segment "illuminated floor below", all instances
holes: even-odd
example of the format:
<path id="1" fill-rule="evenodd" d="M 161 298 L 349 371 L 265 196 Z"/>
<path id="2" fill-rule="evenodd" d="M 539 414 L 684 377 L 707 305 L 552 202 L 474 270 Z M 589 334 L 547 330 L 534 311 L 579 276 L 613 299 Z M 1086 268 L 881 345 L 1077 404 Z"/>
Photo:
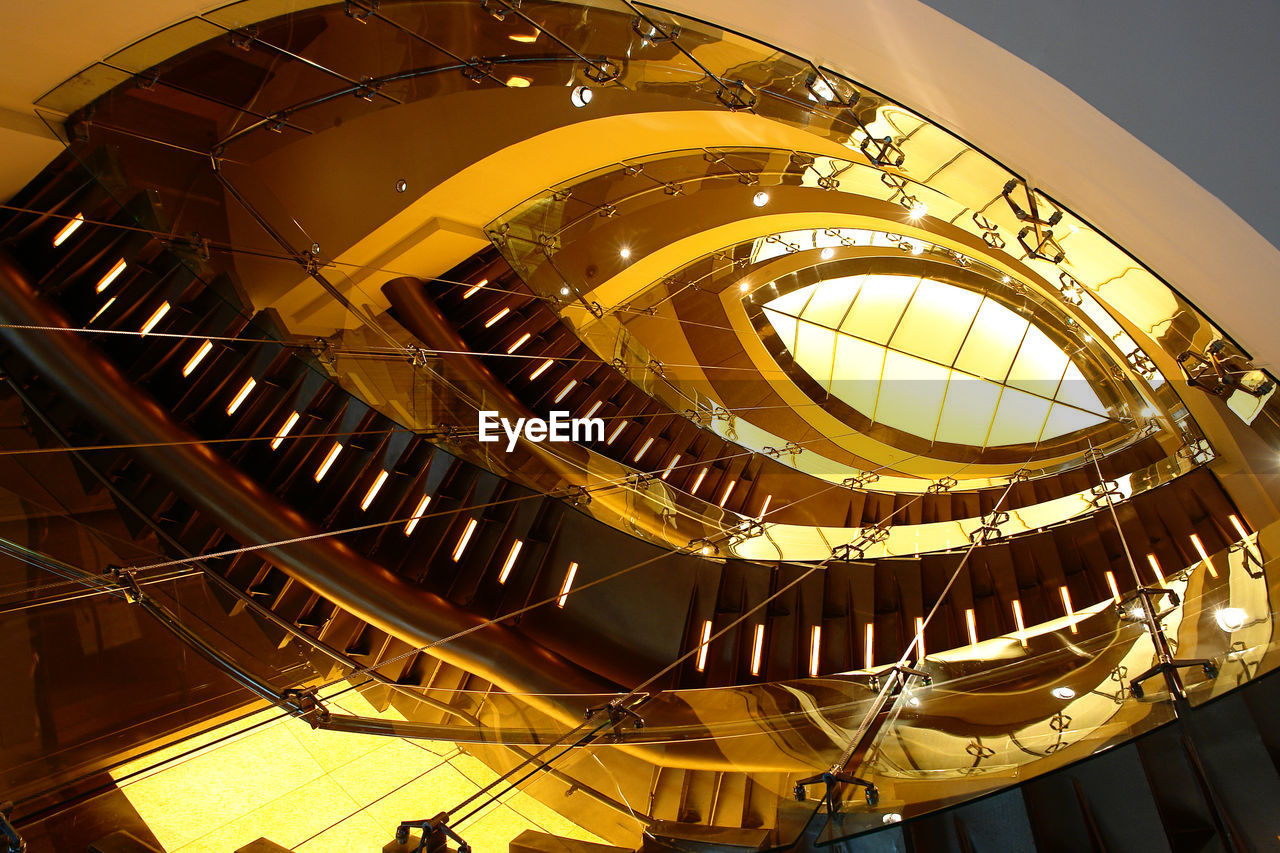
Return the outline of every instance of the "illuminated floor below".
<path id="1" fill-rule="evenodd" d="M 453 744 L 311 730 L 305 722 L 290 718 L 274 719 L 280 713 L 273 709 L 221 727 L 169 749 L 117 768 L 112 774 L 117 780 L 205 744 L 209 747 L 121 782 L 119 787 L 168 853 L 229 853 L 261 836 L 300 853 L 361 853 L 381 850 L 401 820 L 429 817 L 451 807 L 498 776 L 483 763 L 463 753 Z M 526 794 L 516 791 L 459 828 L 475 851 L 507 851 L 510 840 L 529 828 L 593 842 L 601 840 Z M 381 716 L 363 698 L 352 692 L 330 703 L 335 710 L 366 716 Z"/>

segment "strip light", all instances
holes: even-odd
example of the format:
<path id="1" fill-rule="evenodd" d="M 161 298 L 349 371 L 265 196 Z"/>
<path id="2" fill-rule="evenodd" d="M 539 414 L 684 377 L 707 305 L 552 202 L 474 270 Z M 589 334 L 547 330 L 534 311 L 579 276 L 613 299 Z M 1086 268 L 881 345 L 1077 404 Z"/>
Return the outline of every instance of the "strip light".
<path id="1" fill-rule="evenodd" d="M 1118 605 L 1121 601 L 1121 596 L 1114 574 L 1110 571 L 1105 572 L 1105 577 L 1109 588 L 1112 594 L 1113 601 Z"/>
<path id="2" fill-rule="evenodd" d="M 724 507 L 726 503 L 736 487 L 737 481 L 735 480 L 731 480 L 722 495 L 718 503 L 719 507 Z"/>
<path id="3" fill-rule="evenodd" d="M 205 340 L 183 367 L 182 374 L 184 378 L 189 376 L 209 353 L 213 346 L 211 341 Z"/>
<path id="4" fill-rule="evenodd" d="M 389 474 L 387 470 L 383 469 L 379 473 L 364 497 L 360 505 L 361 511 L 366 511 L 388 478 Z"/>
<path id="5" fill-rule="evenodd" d="M 115 296 L 108 299 L 89 320 L 88 323 L 91 324 L 98 319 L 101 315 L 107 311 L 116 300 Z"/>
<path id="6" fill-rule="evenodd" d="M 1059 588 L 1060 594 L 1069 622 L 1069 627 L 1072 634 L 1078 633 L 1075 614 L 1072 604 L 1068 587 L 1064 585 Z"/>
<path id="7" fill-rule="evenodd" d="M 531 337 L 531 333 L 525 333 L 506 349 L 507 354 L 512 354 L 525 344 Z"/>
<path id="8" fill-rule="evenodd" d="M 690 491 L 691 495 L 696 494 L 704 479 L 707 473 L 707 468 L 701 468 Z"/>
<path id="9" fill-rule="evenodd" d="M 245 382 L 227 407 L 226 410 L 227 415 L 233 415 L 252 391 L 256 385 L 256 379 L 250 377 Z"/>
<path id="10" fill-rule="evenodd" d="M 328 472 L 330 468 L 344 447 L 340 442 L 335 441 L 333 445 L 317 470 L 314 475 L 314 479 L 317 483 L 321 481 Z"/>
<path id="11" fill-rule="evenodd" d="M 499 584 L 504 584 L 508 578 L 522 549 L 523 541 L 517 538 L 513 543 L 500 572 L 498 579 Z"/>
<path id="12" fill-rule="evenodd" d="M 530 376 L 530 380 L 535 380 L 551 366 L 554 361 L 551 359 L 546 359 Z"/>
<path id="13" fill-rule="evenodd" d="M 1211 578 L 1217 578 L 1218 574 L 1203 545 L 1197 534 L 1194 533 L 1190 535 L 1190 539 L 1194 547 L 1201 559 L 1202 563 L 1209 574 Z"/>
<path id="14" fill-rule="evenodd" d="M 571 562 L 561 586 L 559 596 L 557 602 L 557 606 L 562 609 L 566 606 L 567 600 L 578 566 L 578 562 Z"/>
<path id="15" fill-rule="evenodd" d="M 651 437 L 647 440 L 633 458 L 633 461 L 639 462 L 653 444 L 655 439 Z"/>
<path id="16" fill-rule="evenodd" d="M 1015 599 L 1012 603 L 1013 616 L 1020 643 L 1024 649 L 1027 647 L 1026 629 L 1020 600 Z"/>
<path id="17" fill-rule="evenodd" d="M 622 420 L 609 436 L 606 441 L 606 444 L 611 445 L 625 429 L 628 424 L 628 420 Z"/>
<path id="18" fill-rule="evenodd" d="M 405 526 L 404 533 L 407 536 L 411 535 L 427 507 L 431 499 L 429 495 L 424 494 L 418 503 L 410 519 Z"/>
<path id="19" fill-rule="evenodd" d="M 865 627 L 864 646 L 864 668 L 869 670 L 874 668 L 874 623 L 868 622 Z"/>
<path id="20" fill-rule="evenodd" d="M 463 300 L 468 299 L 488 284 L 488 279 L 482 279 L 482 280 L 469 288 L 463 295 Z"/>
<path id="21" fill-rule="evenodd" d="M 1147 559 L 1150 566 L 1157 579 L 1158 585 L 1165 586 L 1165 579 L 1158 561 L 1154 553 L 1148 553 Z"/>
<path id="22" fill-rule="evenodd" d="M 977 644 L 978 640 L 974 610 L 970 608 L 965 610 L 965 616 L 966 624 L 971 645 Z"/>
<path id="23" fill-rule="evenodd" d="M 927 655 L 925 646 L 924 629 L 924 622 L 922 617 L 915 617 L 915 634 L 918 639 L 917 646 L 917 661 L 922 662 Z"/>
<path id="24" fill-rule="evenodd" d="M 554 403 L 560 403 L 573 389 L 578 384 L 577 380 L 571 380 L 558 394 L 554 399 Z"/>
<path id="25" fill-rule="evenodd" d="M 597 400 L 594 404 L 589 411 L 585 414 L 585 419 L 590 419 L 599 409 L 603 404 L 603 400 Z"/>
<path id="26" fill-rule="evenodd" d="M 682 456 L 680 454 L 676 454 L 670 461 L 664 470 L 661 476 L 661 480 L 666 480 Z"/>
<path id="27" fill-rule="evenodd" d="M 704 672 L 705 670 L 709 647 L 709 642 L 712 629 L 712 620 L 705 620 L 702 627 L 698 651 L 696 658 L 695 667 L 698 672 Z"/>
<path id="28" fill-rule="evenodd" d="M 275 436 L 270 446 L 273 451 L 279 448 L 283 441 L 289 434 L 300 419 L 300 414 L 295 410 L 287 419 Z"/>
<path id="29" fill-rule="evenodd" d="M 125 259 L 119 259 L 104 276 L 100 279 L 95 288 L 95 292 L 100 293 L 107 289 L 125 269 L 127 265 Z"/>
<path id="30" fill-rule="evenodd" d="M 757 623 L 754 629 L 754 633 L 750 672 L 752 676 L 759 676 L 761 669 L 763 645 L 764 639 L 765 627 L 763 623 Z"/>
<path id="31" fill-rule="evenodd" d="M 74 218 L 65 225 L 55 236 L 52 243 L 53 247 L 59 247 L 77 230 L 81 227 L 85 220 L 83 213 L 77 213 Z"/>
<path id="32" fill-rule="evenodd" d="M 809 677 L 816 677 L 819 671 L 821 638 L 821 626 L 813 625 L 811 631 L 810 655 L 809 664 Z"/>
<path id="33" fill-rule="evenodd" d="M 757 515 L 757 519 L 763 519 L 768 513 L 772 498 L 771 494 L 765 496 L 765 498 Z"/>
<path id="34" fill-rule="evenodd" d="M 1239 535 L 1241 541 L 1247 541 L 1249 536 L 1240 519 L 1236 514 L 1229 515 L 1229 520 L 1232 524 Z"/>
<path id="35" fill-rule="evenodd" d="M 510 309 L 507 307 L 502 308 L 502 309 L 487 320 L 484 325 L 485 328 L 490 328 L 498 322 L 505 316 L 510 313 Z"/>
<path id="36" fill-rule="evenodd" d="M 473 518 L 469 518 L 465 527 L 452 553 L 452 560 L 457 563 L 461 558 L 477 526 L 477 521 Z"/>
<path id="37" fill-rule="evenodd" d="M 171 306 L 169 302 L 165 301 L 154 311 L 140 329 L 140 336 L 144 336 L 151 332 L 161 320 L 169 311 Z"/>

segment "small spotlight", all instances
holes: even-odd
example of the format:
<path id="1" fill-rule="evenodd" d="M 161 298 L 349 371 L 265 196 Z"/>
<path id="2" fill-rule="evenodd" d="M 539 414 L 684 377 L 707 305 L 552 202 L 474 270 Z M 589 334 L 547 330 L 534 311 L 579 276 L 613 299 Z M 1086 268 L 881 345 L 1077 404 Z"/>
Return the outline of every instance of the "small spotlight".
<path id="1" fill-rule="evenodd" d="M 820 254 L 821 260 L 830 260 L 834 255 L 834 249 L 830 247 L 823 249 Z"/>
<path id="2" fill-rule="evenodd" d="M 566 285 L 561 287 L 559 292 L 561 296 L 569 296 L 571 292 L 569 287 Z"/>
<path id="3" fill-rule="evenodd" d="M 898 813 L 885 813 L 882 818 L 882 823 L 886 824 L 895 824 L 902 821 L 902 815 Z"/>
<path id="4" fill-rule="evenodd" d="M 1010 284 L 1012 280 L 1009 276 L 1006 275 L 1001 278 L 1002 283 L 1006 284 Z"/>
<path id="5" fill-rule="evenodd" d="M 710 544 L 706 544 L 701 547 L 700 552 L 702 555 L 707 556 L 714 554 L 714 548 Z"/>
<path id="6" fill-rule="evenodd" d="M 1151 407 L 1144 407 L 1141 411 L 1141 416 L 1148 419 L 1154 417 L 1155 413 Z"/>
<path id="7" fill-rule="evenodd" d="M 1247 615 L 1243 609 L 1236 607 L 1226 607 L 1215 610 L 1214 618 L 1218 626 L 1225 632 L 1229 633 L 1239 630 L 1244 626 Z"/>
<path id="8" fill-rule="evenodd" d="M 1072 688 L 1064 686 L 1052 688 L 1051 693 L 1055 698 L 1062 700 L 1068 700 L 1072 699 L 1076 696 L 1076 692 Z"/>
<path id="9" fill-rule="evenodd" d="M 511 88 L 526 88 L 530 86 L 532 82 L 531 78 L 520 75 L 513 75 L 506 80 L 506 85 Z"/>
<path id="10" fill-rule="evenodd" d="M 763 207 L 769 202 L 770 198 L 769 193 L 761 191 L 754 194 L 752 201 L 755 207 Z"/>
<path id="11" fill-rule="evenodd" d="M 620 257 L 625 260 L 630 258 L 631 254 L 631 250 L 627 247 L 623 247 L 620 251 Z"/>
<path id="12" fill-rule="evenodd" d="M 749 290 L 749 285 L 745 282 L 739 284 L 739 289 L 741 292 L 745 292 Z"/>
<path id="13" fill-rule="evenodd" d="M 830 103 L 836 99 L 836 93 L 829 83 L 821 76 L 815 74 L 806 87 L 813 98 L 818 101 L 826 103 Z"/>
<path id="14" fill-rule="evenodd" d="M 399 179 L 395 185 L 395 189 L 397 193 L 404 193 L 407 189 L 408 185 L 406 179 Z"/>
<path id="15" fill-rule="evenodd" d="M 927 204 L 921 201 L 915 201 L 908 209 L 908 218 L 913 219 L 920 219 L 928 213 L 928 208 Z"/>
<path id="16" fill-rule="evenodd" d="M 523 33 L 511 34 L 508 36 L 509 40 L 519 43 L 530 44 L 536 42 L 539 36 L 539 32 L 537 31 L 531 33 Z"/>
<path id="17" fill-rule="evenodd" d="M 571 102 L 574 107 L 579 108 L 587 106 L 591 101 L 593 97 L 593 91 L 585 85 L 581 85 L 574 88 L 571 93 Z"/>
<path id="18" fill-rule="evenodd" d="M 917 242 L 912 244 L 912 247 L 910 251 L 911 254 L 916 256 L 921 255 L 924 251 L 925 247 L 923 243 Z"/>

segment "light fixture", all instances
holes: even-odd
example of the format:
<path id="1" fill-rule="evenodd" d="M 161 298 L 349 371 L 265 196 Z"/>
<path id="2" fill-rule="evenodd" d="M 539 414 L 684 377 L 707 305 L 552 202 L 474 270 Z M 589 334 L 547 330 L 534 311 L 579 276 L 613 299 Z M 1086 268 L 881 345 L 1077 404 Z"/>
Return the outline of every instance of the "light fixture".
<path id="1" fill-rule="evenodd" d="M 99 281 L 95 287 L 95 292 L 101 293 L 114 282 L 125 269 L 127 265 L 125 259 L 119 259 Z"/>
<path id="2" fill-rule="evenodd" d="M 528 44 L 533 43 L 537 40 L 541 32 L 536 30 L 532 33 L 518 33 L 508 35 L 508 39 L 514 42 Z"/>
<path id="3" fill-rule="evenodd" d="M 227 415 L 233 415 L 252 391 L 256 385 L 256 379 L 250 377 L 244 383 L 227 407 L 226 412 Z"/>
<path id="4" fill-rule="evenodd" d="M 593 91 L 585 85 L 581 85 L 574 88 L 571 93 L 571 104 L 578 109 L 587 106 L 591 101 L 593 97 Z"/>
<path id="5" fill-rule="evenodd" d="M 360 508 L 363 512 L 367 510 L 388 478 L 389 474 L 388 470 L 382 469 L 379 473 L 361 501 Z"/>
<path id="6" fill-rule="evenodd" d="M 165 301 L 153 312 L 140 329 L 140 336 L 145 336 L 155 328 L 161 320 L 169 311 L 171 306 L 169 302 Z"/>
<path id="7" fill-rule="evenodd" d="M 523 543 L 521 539 L 516 539 L 513 543 L 500 572 L 498 579 L 499 584 L 505 584 L 514 566 L 522 547 Z"/>
<path id="8" fill-rule="evenodd" d="M 831 86 L 821 75 L 816 74 L 806 83 L 806 88 L 814 100 L 825 103 L 829 103 L 835 100 L 836 94 L 834 90 Z"/>
<path id="9" fill-rule="evenodd" d="M 531 333 L 525 333 L 506 349 L 507 354 L 512 354 L 527 342 L 531 337 Z"/>
<path id="10" fill-rule="evenodd" d="M 590 419 L 599 409 L 603 404 L 603 400 L 597 400 L 589 410 L 585 416 L 585 419 Z"/>
<path id="11" fill-rule="evenodd" d="M 551 366 L 554 361 L 551 359 L 546 359 L 530 376 L 530 380 L 535 380 Z"/>
<path id="12" fill-rule="evenodd" d="M 478 522 L 473 518 L 469 518 L 459 539 L 454 548 L 451 556 L 454 562 L 459 562 L 477 526 Z"/>
<path id="13" fill-rule="evenodd" d="M 690 491 L 691 495 L 696 494 L 702 483 L 707 473 L 707 468 L 701 468 Z"/>
<path id="14" fill-rule="evenodd" d="M 1155 413 L 1151 407 L 1145 407 L 1140 411 L 1141 416 L 1148 419 L 1153 417 Z"/>
<path id="15" fill-rule="evenodd" d="M 606 444 L 611 445 L 624 430 L 628 424 L 628 420 L 624 420 L 620 422 L 606 440 Z"/>
<path id="16" fill-rule="evenodd" d="M 1106 571 L 1105 575 L 1108 586 L 1112 594 L 1113 601 L 1117 604 L 1121 602 L 1121 597 L 1115 577 L 1111 571 Z"/>
<path id="17" fill-rule="evenodd" d="M 191 358 L 187 361 L 182 370 L 182 376 L 188 378 L 191 374 L 212 349 L 212 345 L 211 341 L 205 340 L 198 348 Z"/>
<path id="18" fill-rule="evenodd" d="M 771 504 L 772 494 L 767 494 L 756 517 L 760 520 L 767 515 Z"/>
<path id="19" fill-rule="evenodd" d="M 917 661 L 923 661 L 927 655 L 925 645 L 923 617 L 916 616 L 915 619 L 915 635 L 917 638 Z"/>
<path id="20" fill-rule="evenodd" d="M 908 209 L 908 218 L 913 219 L 918 219 L 928 214 L 928 207 L 926 203 L 922 201 L 914 201 Z"/>
<path id="21" fill-rule="evenodd" d="M 1012 280 L 1009 276 L 1006 275 L 1001 278 L 1002 283 L 1006 284 L 1010 284 Z"/>
<path id="22" fill-rule="evenodd" d="M 754 630 L 753 642 L 750 671 L 752 676 L 758 676 L 761 670 L 763 646 L 765 627 L 763 623 L 756 623 Z"/>
<path id="23" fill-rule="evenodd" d="M 1052 689 L 1051 694 L 1053 697 L 1064 701 L 1072 699 L 1076 696 L 1076 692 L 1072 688 L 1064 686 L 1060 686 Z"/>
<path id="24" fill-rule="evenodd" d="M 682 456 L 680 454 L 676 454 L 668 463 L 661 476 L 661 479 L 666 480 Z"/>
<path id="25" fill-rule="evenodd" d="M 1165 576 L 1164 576 L 1159 563 L 1154 553 L 1148 553 L 1147 558 L 1148 562 L 1154 574 L 1157 579 L 1157 583 L 1162 586 L 1165 584 Z"/>
<path id="26" fill-rule="evenodd" d="M 88 323 L 90 324 L 97 320 L 101 315 L 107 311 L 116 300 L 115 295 L 107 300 L 89 320 Z"/>
<path id="27" fill-rule="evenodd" d="M 882 816 L 882 823 L 887 824 L 895 824 L 902 821 L 902 815 L 899 813 L 894 813 L 887 813 Z M 912 701 L 914 705 L 918 705 L 919 700 L 913 697 Z"/>
<path id="28" fill-rule="evenodd" d="M 739 283 L 739 289 L 742 293 L 748 291 L 749 285 L 745 282 Z"/>
<path id="29" fill-rule="evenodd" d="M 505 316 L 510 313 L 510 309 L 508 307 L 504 307 L 485 322 L 484 327 L 489 328 L 496 324 Z"/>
<path id="30" fill-rule="evenodd" d="M 752 199 L 753 205 L 757 207 L 763 207 L 769 202 L 770 198 L 769 193 L 764 191 L 760 191 L 755 193 Z"/>
<path id="31" fill-rule="evenodd" d="M 532 81 L 531 78 L 521 75 L 512 75 L 506 80 L 506 85 L 511 88 L 526 88 L 530 86 Z"/>
<path id="32" fill-rule="evenodd" d="M 77 213 L 71 220 L 60 229 L 53 239 L 52 244 L 55 248 L 61 246 L 85 221 L 83 213 Z"/>
<path id="33" fill-rule="evenodd" d="M 301 415 L 295 410 L 286 420 L 273 439 L 270 446 L 273 451 L 279 448 L 282 443 L 292 430 L 299 420 Z"/>
<path id="34" fill-rule="evenodd" d="M 412 514 L 410 520 L 405 524 L 404 533 L 407 536 L 411 534 L 417 525 L 430 501 L 430 495 L 424 494 L 419 501 Z"/>
<path id="35" fill-rule="evenodd" d="M 1234 514 L 1229 515 L 1229 520 L 1232 524 L 1239 535 L 1239 541 L 1248 541 L 1249 535 L 1238 516 Z"/>
<path id="36" fill-rule="evenodd" d="M 710 556 L 714 554 L 716 550 L 714 546 L 708 543 L 701 546 L 699 553 L 704 556 Z"/>
<path id="37" fill-rule="evenodd" d="M 1237 607 L 1223 607 L 1214 611 L 1214 619 L 1218 626 L 1225 632 L 1230 633 L 1239 630 L 1244 626 L 1247 616 L 1246 612 L 1242 609 Z"/>
<path id="38" fill-rule="evenodd" d="M 921 255 L 925 249 L 924 243 L 917 241 L 911 243 L 910 253 L 915 256 Z"/>
<path id="39" fill-rule="evenodd" d="M 709 646 L 709 641 L 712 629 L 712 620 L 705 620 L 702 626 L 698 651 L 696 658 L 695 667 L 698 672 L 705 671 L 706 664 Z"/>
<path id="40" fill-rule="evenodd" d="M 825 260 L 829 260 L 833 257 L 835 253 L 834 248 L 830 247 L 821 249 L 823 250 L 820 253 L 820 258 L 825 261 Z"/>
<path id="41" fill-rule="evenodd" d="M 578 567 L 578 562 L 571 562 L 569 566 L 562 584 L 557 602 L 558 608 L 564 608 L 567 602 L 568 595 L 571 590 L 573 581 Z"/>
<path id="42" fill-rule="evenodd" d="M 1078 633 L 1075 614 L 1073 609 L 1070 595 L 1068 587 L 1064 585 L 1059 588 L 1060 594 L 1068 620 L 1071 633 L 1074 634 Z"/>
<path id="43" fill-rule="evenodd" d="M 736 480 L 731 480 L 724 491 L 718 503 L 719 507 L 724 507 L 726 503 L 736 487 Z"/>
<path id="44" fill-rule="evenodd" d="M 1028 646 L 1025 630 L 1025 624 L 1021 604 L 1019 599 L 1014 599 L 1012 603 L 1012 610 L 1019 640 L 1024 649 Z"/>
<path id="45" fill-rule="evenodd" d="M 463 295 L 463 300 L 468 299 L 488 284 L 488 279 L 482 279 L 481 281 L 473 285 L 466 290 Z"/>
<path id="46" fill-rule="evenodd" d="M 811 641 L 809 665 L 809 677 L 816 677 L 819 671 L 821 638 L 821 627 L 818 625 L 813 625 L 811 632 Z"/>
<path id="47" fill-rule="evenodd" d="M 315 482 L 319 483 L 326 475 L 343 448 L 343 445 L 339 442 L 335 441 L 320 465 L 317 469 L 314 475 Z"/>
<path id="48" fill-rule="evenodd" d="M 1194 533 L 1190 535 L 1190 539 L 1202 562 L 1210 576 L 1214 579 L 1218 577 L 1216 570 L 1197 534 Z"/>
<path id="49" fill-rule="evenodd" d="M 874 668 L 874 623 L 868 622 L 865 627 L 864 644 L 864 668 L 869 670 Z"/>
<path id="50" fill-rule="evenodd" d="M 571 380 L 557 395 L 554 399 L 554 403 L 560 403 L 573 389 L 578 384 L 577 380 Z"/>
<path id="51" fill-rule="evenodd" d="M 653 444 L 655 439 L 651 437 L 652 438 L 647 439 L 640 449 L 633 458 L 633 462 L 639 462 Z"/>
<path id="52" fill-rule="evenodd" d="M 561 287 L 559 291 L 561 296 L 568 296 L 571 294 L 571 290 L 567 284 Z"/>
<path id="53" fill-rule="evenodd" d="M 978 644 L 978 639 L 974 609 L 970 608 L 965 610 L 965 618 L 970 644 Z"/>
<path id="54" fill-rule="evenodd" d="M 399 179 L 395 185 L 395 189 L 397 193 L 404 193 L 408 187 L 408 182 L 404 179 Z"/>
<path id="55" fill-rule="evenodd" d="M 631 250 L 627 247 L 623 247 L 619 253 L 621 258 L 625 260 L 630 258 L 631 254 Z"/>

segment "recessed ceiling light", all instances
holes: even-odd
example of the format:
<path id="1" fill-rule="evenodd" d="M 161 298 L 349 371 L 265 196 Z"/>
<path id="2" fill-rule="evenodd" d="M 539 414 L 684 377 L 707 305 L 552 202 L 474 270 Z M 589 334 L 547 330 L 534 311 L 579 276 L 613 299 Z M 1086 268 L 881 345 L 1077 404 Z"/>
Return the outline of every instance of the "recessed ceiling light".
<path id="1" fill-rule="evenodd" d="M 769 194 L 764 191 L 759 191 L 753 197 L 753 204 L 757 207 L 763 207 L 769 202 L 770 198 Z"/>
<path id="2" fill-rule="evenodd" d="M 739 284 L 739 291 L 745 292 L 749 289 L 749 285 L 745 282 Z"/>
<path id="3" fill-rule="evenodd" d="M 620 251 L 620 255 L 624 260 L 630 258 L 631 254 L 631 250 L 627 247 L 623 247 Z"/>
<path id="4" fill-rule="evenodd" d="M 830 247 L 823 249 L 820 254 L 821 260 L 830 260 L 834 255 L 834 249 Z"/>
<path id="5" fill-rule="evenodd" d="M 571 292 L 569 287 L 567 285 L 560 287 L 560 295 L 564 296 L 568 296 Z"/>
<path id="6" fill-rule="evenodd" d="M 1062 700 L 1070 700 L 1076 696 L 1076 692 L 1071 687 L 1060 686 L 1052 689 L 1051 694 L 1056 698 Z"/>
<path id="7" fill-rule="evenodd" d="M 593 97 L 593 92 L 588 86 L 576 86 L 571 93 L 571 102 L 574 107 L 581 108 L 590 103 Z"/>
<path id="8" fill-rule="evenodd" d="M 926 203 L 919 201 L 915 201 L 908 209 L 908 217 L 912 219 L 917 219 L 925 216 L 928 212 L 928 207 Z"/>

